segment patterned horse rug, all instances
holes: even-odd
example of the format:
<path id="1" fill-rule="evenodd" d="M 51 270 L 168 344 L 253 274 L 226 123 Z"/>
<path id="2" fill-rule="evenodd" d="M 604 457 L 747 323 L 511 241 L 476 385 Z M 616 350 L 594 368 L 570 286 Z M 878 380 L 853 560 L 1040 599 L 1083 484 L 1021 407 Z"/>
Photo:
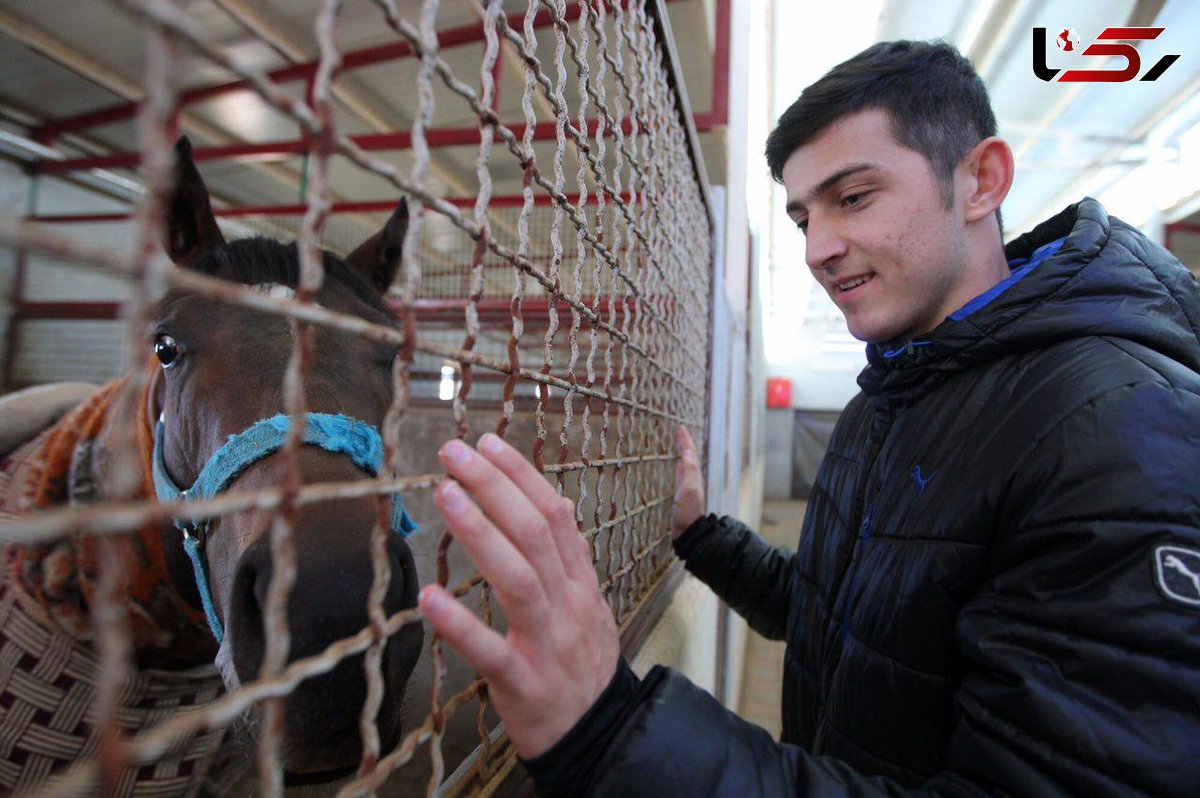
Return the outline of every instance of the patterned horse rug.
<path id="1" fill-rule="evenodd" d="M 88 536 L 77 535 L 48 543 L 6 545 L 0 570 L 0 793 L 21 792 L 44 784 L 50 774 L 92 754 L 99 744 L 94 714 L 100 663 L 92 643 L 95 634 L 89 611 L 98 583 L 96 541 Z M 159 526 L 153 525 L 117 538 L 127 580 L 124 607 L 139 669 L 125 679 L 117 723 L 130 734 L 217 698 L 223 690 L 220 678 L 210 663 L 216 649 L 202 612 L 187 605 L 170 585 Z M 112 424 L 109 411 L 127 378 L 105 385 L 55 425 L 0 460 L 0 525 L 20 524 L 20 515 L 59 504 L 84 504 L 104 498 Z M 222 774 L 220 749 L 225 730 L 214 730 L 184 740 L 157 763 L 123 772 L 112 795 L 190 796 L 214 790 L 238 774 Z M 150 469 L 152 442 L 146 401 L 143 395 L 136 424 L 143 474 L 138 499 L 153 497 Z"/>

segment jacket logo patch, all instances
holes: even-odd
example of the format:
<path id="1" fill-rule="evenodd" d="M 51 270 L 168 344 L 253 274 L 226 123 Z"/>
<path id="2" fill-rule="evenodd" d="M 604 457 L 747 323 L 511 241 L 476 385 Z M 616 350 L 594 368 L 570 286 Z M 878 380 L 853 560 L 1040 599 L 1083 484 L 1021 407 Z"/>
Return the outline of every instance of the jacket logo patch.
<path id="1" fill-rule="evenodd" d="M 918 464 L 914 468 L 910 475 L 916 484 L 919 496 L 923 493 L 928 483 L 933 479 L 936 474 L 936 470 L 927 477 L 922 477 L 921 468 Z"/>
<path id="2" fill-rule="evenodd" d="M 1155 572 L 1158 588 L 1163 595 L 1172 601 L 1191 607 L 1200 607 L 1200 551 L 1175 546 L 1161 545 L 1154 550 Z"/>

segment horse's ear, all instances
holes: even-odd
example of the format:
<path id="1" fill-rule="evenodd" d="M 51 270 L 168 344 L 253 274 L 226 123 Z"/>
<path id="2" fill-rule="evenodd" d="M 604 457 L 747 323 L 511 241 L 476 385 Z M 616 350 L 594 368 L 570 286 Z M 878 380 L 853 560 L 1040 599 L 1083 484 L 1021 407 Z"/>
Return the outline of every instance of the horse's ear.
<path id="1" fill-rule="evenodd" d="M 213 214 L 207 189 L 193 161 L 191 143 L 184 135 L 176 142 L 175 149 L 176 157 L 174 185 L 165 207 L 164 247 L 171 260 L 179 266 L 188 267 L 207 252 L 223 244 L 224 239 Z"/>
<path id="2" fill-rule="evenodd" d="M 386 292 L 392 283 L 400 266 L 403 242 L 407 232 L 409 218 L 406 198 L 401 198 L 394 212 L 380 231 L 365 241 L 345 258 L 345 262 L 357 271 L 382 293 Z"/>

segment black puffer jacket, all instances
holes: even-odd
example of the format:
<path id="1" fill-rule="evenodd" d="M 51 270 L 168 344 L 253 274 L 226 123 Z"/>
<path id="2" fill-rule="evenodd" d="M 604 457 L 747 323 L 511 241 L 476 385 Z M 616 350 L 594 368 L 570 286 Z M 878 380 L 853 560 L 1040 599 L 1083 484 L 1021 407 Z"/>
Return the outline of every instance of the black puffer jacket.
<path id="1" fill-rule="evenodd" d="M 1039 245 L 1068 235 L 1058 252 L 968 318 L 943 322 L 923 343 L 889 358 L 872 349 L 859 394 L 845 410 L 818 475 L 798 553 L 774 549 L 736 520 L 703 518 L 677 542 L 687 566 L 769 638 L 787 638 L 783 746 L 731 714 L 677 673 L 658 668 L 638 687 L 626 687 L 624 707 L 594 747 L 588 792 L 604 796 L 965 795 L 1200 795 L 1200 292 L 1193 277 L 1163 250 L 1087 199 L 1008 246 L 1009 259 L 1028 257 Z"/>

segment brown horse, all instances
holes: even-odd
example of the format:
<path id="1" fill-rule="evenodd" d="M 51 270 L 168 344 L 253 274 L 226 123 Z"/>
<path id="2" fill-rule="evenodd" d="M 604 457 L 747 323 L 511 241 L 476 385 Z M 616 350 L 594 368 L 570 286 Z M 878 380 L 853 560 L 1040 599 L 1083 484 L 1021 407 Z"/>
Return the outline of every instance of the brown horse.
<path id="1" fill-rule="evenodd" d="M 174 289 L 161 301 L 147 347 L 154 369 L 137 432 L 147 461 L 157 457 L 157 481 L 184 488 L 205 484 L 216 490 L 249 491 L 280 484 L 285 470 L 278 454 L 246 460 L 212 483 L 214 455 L 230 450 L 232 436 L 262 432 L 262 422 L 284 412 L 281 384 L 293 341 L 288 321 Z M 270 513 L 248 512 L 181 529 L 169 525 L 128 537 L 129 612 L 139 667 L 178 672 L 216 660 L 229 690 L 257 678 L 264 656 L 263 615 L 273 569 L 269 537 Z M 366 596 L 374 578 L 368 540 L 379 511 L 377 497 L 307 505 L 294 528 L 298 577 L 288 603 L 291 660 L 309 656 L 368 625 Z M 310 430 L 335 418 L 334 445 L 308 439 L 297 457 L 304 483 L 367 479 L 379 466 L 378 430 L 392 399 L 391 370 L 396 348 L 324 327 L 316 332 L 315 354 L 303 385 Z M 271 292 L 295 290 L 299 272 L 297 247 L 263 239 L 224 242 L 186 139 L 177 145 L 178 181 L 167 208 L 166 249 L 180 267 Z M 360 759 L 359 719 L 366 692 L 362 655 L 343 661 L 329 673 L 302 683 L 287 699 L 281 759 L 289 780 L 303 784 L 344 776 Z M 40 618 L 85 645 L 95 550 L 90 540 L 78 539 L 52 544 L 7 547 L 5 584 Z M 344 259 L 324 252 L 325 282 L 316 299 L 322 306 L 382 325 L 396 324 L 382 299 L 397 270 L 408 220 L 403 200 L 382 230 Z M 50 474 L 51 451 L 77 471 L 78 451 L 90 434 L 89 462 L 102 463 L 107 430 L 102 398 L 116 391 L 110 387 L 67 416 L 68 431 L 41 436 L 33 475 L 42 487 L 62 487 L 69 477 Z M 406 686 L 422 647 L 422 625 L 411 624 L 387 642 L 382 662 L 386 688 L 377 722 L 385 752 L 402 738 L 401 710 Z M 392 575 L 383 606 L 388 614 L 414 606 L 418 585 L 412 553 L 402 534 L 392 534 L 386 544 Z M 32 502 L 43 505 L 78 491 L 42 489 Z M 0 733 L 0 763 L 23 743 L 7 744 Z M 190 559 L 182 540 L 187 536 L 198 554 Z"/>

